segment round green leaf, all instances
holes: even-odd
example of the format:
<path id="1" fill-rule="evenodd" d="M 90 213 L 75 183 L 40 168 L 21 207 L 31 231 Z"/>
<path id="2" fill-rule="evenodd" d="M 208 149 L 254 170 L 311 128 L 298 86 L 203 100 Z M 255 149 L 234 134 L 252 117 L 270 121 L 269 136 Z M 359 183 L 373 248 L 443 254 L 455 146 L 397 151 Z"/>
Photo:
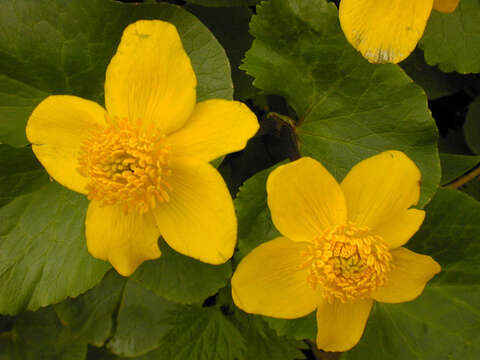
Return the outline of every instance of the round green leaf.
<path id="1" fill-rule="evenodd" d="M 190 11 L 202 21 L 212 31 L 227 53 L 232 69 L 232 78 L 234 86 L 234 97 L 238 100 L 244 100 L 253 97 L 256 91 L 252 84 L 253 79 L 244 72 L 239 67 L 246 51 L 250 48 L 253 38 L 249 33 L 249 22 L 253 12 L 248 8 L 210 8 L 194 5 L 187 5 L 185 8 Z"/>
<path id="2" fill-rule="evenodd" d="M 88 202 L 84 196 L 70 191 L 55 183 L 50 183 L 33 193 L 18 197 L 0 209 L 0 313 L 13 314 L 26 310 L 34 310 L 63 300 L 68 297 L 75 297 L 96 285 L 111 266 L 107 263 L 93 258 L 87 251 L 84 230 L 84 218 Z"/>
<path id="3" fill-rule="evenodd" d="M 279 336 L 285 336 L 296 339 L 301 340 L 307 339 L 313 342 L 316 342 L 317 327 L 316 314 L 316 310 L 310 314 L 304 317 L 290 320 L 274 318 L 264 317 L 269 326 L 276 331 Z"/>
<path id="4" fill-rule="evenodd" d="M 402 68 L 416 84 L 423 88 L 429 100 L 436 99 L 441 97 L 450 95 L 472 85 L 475 83 L 475 79 L 473 75 L 467 76 L 459 74 L 455 72 L 449 73 L 444 73 L 437 67 L 429 66 L 425 61 L 423 52 L 417 48 L 410 56 L 399 64 Z"/>
<path id="5" fill-rule="evenodd" d="M 476 166 L 480 163 L 480 156 L 465 155 L 442 153 L 440 153 L 440 157 L 442 166 L 442 185 L 447 184 L 458 178 Z"/>
<path id="6" fill-rule="evenodd" d="M 113 329 L 113 315 L 117 309 L 124 291 L 126 279 L 122 277 L 112 269 L 107 273 L 102 281 L 95 287 L 83 294 L 73 299 L 68 299 L 54 306 L 55 311 L 64 326 L 68 328 L 71 334 L 80 339 L 95 346 L 99 347 L 103 346 L 104 342 L 112 335 Z"/>
<path id="7" fill-rule="evenodd" d="M 232 98 L 233 88 L 230 72 L 230 66 L 224 50 L 207 28 L 191 14 L 180 7 L 168 4 L 129 4 L 107 0 L 5 0 L 0 2 L 0 22 L 2 26 L 0 33 L 0 141 L 16 146 L 24 146 L 27 142 L 25 135 L 25 125 L 30 113 L 41 100 L 51 94 L 71 94 L 103 103 L 103 87 L 107 65 L 114 54 L 124 28 L 139 19 L 159 19 L 171 22 L 176 25 L 185 48 L 191 59 L 198 80 L 197 91 L 197 101 L 213 98 Z"/>
<path id="8" fill-rule="evenodd" d="M 266 182 L 270 173 L 277 167 L 284 163 L 280 163 L 262 171 L 256 174 L 246 181 L 241 187 L 234 201 L 237 215 L 239 232 L 238 233 L 238 252 L 235 253 L 234 258 L 237 263 L 256 247 L 265 242 L 280 236 L 280 234 L 273 224 L 267 202 Z"/>
<path id="9" fill-rule="evenodd" d="M 246 348 L 246 353 L 238 360 L 262 359 L 283 360 L 304 359 L 304 355 L 299 350 L 307 348 L 306 344 L 302 341 L 297 341 L 279 336 L 265 323 L 264 318 L 257 316 L 245 313 L 239 310 L 236 310 L 231 320 L 240 331 L 245 340 Z"/>
<path id="10" fill-rule="evenodd" d="M 160 359 L 179 360 L 235 360 L 268 359 L 282 360 L 301 359 L 302 355 L 298 348 L 302 347 L 301 343 L 276 336 L 274 332 L 270 330 L 261 318 L 257 316 L 246 314 L 239 310 L 225 311 L 218 306 L 201 307 L 176 304 L 157 296 L 137 283 L 128 280 L 119 310 L 116 333 L 108 345 L 109 349 L 115 353 L 130 358 L 134 355 L 136 360 L 156 360 Z"/>
<path id="11" fill-rule="evenodd" d="M 163 337 L 175 327 L 173 322 L 169 319 L 173 312 L 178 310 L 181 306 L 157 296 L 134 281 L 129 280 L 125 286 L 118 314 L 116 333 L 107 345 L 110 350 L 117 355 L 126 356 L 137 356 L 148 352 L 159 346 Z"/>
<path id="12" fill-rule="evenodd" d="M 478 201 L 480 201 L 480 180 L 477 176 L 477 178 L 472 180 L 468 182 L 459 189 L 461 191 L 467 194 L 472 197 Z"/>
<path id="13" fill-rule="evenodd" d="M 87 353 L 87 344 L 78 340 L 65 328 L 64 328 L 51 307 L 48 307 L 34 312 L 27 312 L 20 315 L 17 319 L 13 329 L 11 351 L 12 356 L 9 360 L 15 359 L 28 360 L 48 359 L 57 360 L 85 360 Z"/>
<path id="14" fill-rule="evenodd" d="M 15 197 L 35 191 L 48 182 L 48 177 L 45 171 L 32 152 L 31 148 L 14 148 L 4 144 L 0 144 L 0 168 L 2 171 L 0 174 L 0 208 L 15 198 Z"/>
<path id="15" fill-rule="evenodd" d="M 0 336 L 0 360 L 11 360 L 15 356 L 13 339 L 12 338 L 11 333 L 1 333 Z"/>
<path id="16" fill-rule="evenodd" d="M 393 149 L 405 152 L 419 167 L 422 173 L 422 197 L 419 205 L 424 206 L 435 192 L 440 180 L 440 167 L 437 146 L 437 129 L 428 109 L 425 93 L 396 65 L 374 65 L 367 62 L 346 41 L 338 21 L 337 6 L 324 0 L 272 0 L 257 6 L 257 14 L 252 18 L 250 29 L 255 39 L 242 67 L 249 74 L 255 77 L 254 85 L 267 93 L 284 96 L 298 117 L 298 135 L 301 154 L 312 157 L 322 162 L 338 180 L 342 179 L 352 166 L 362 160 L 379 152 Z"/>
<path id="17" fill-rule="evenodd" d="M 232 271 L 230 262 L 220 265 L 210 265 L 180 254 L 171 249 L 163 240 L 159 240 L 159 244 L 162 254 L 159 259 L 143 263 L 137 270 L 132 277 L 132 279 L 143 284 L 147 288 L 163 298 L 180 303 L 195 303 L 202 302 L 208 297 L 213 295 L 221 288 L 225 286 L 229 279 Z"/>
<path id="18" fill-rule="evenodd" d="M 480 154 L 480 96 L 475 99 L 475 101 L 470 104 L 468 112 L 466 117 L 466 121 L 464 125 L 464 131 L 465 139 L 470 149 L 476 154 Z"/>
<path id="19" fill-rule="evenodd" d="M 424 51 L 425 59 L 428 64 L 433 65 L 438 65 L 443 72 L 476 73 L 480 73 L 480 1 L 476 0 L 461 0 L 455 12 L 448 14 L 432 11 L 430 18 L 423 37 L 420 42 L 420 46 Z"/>

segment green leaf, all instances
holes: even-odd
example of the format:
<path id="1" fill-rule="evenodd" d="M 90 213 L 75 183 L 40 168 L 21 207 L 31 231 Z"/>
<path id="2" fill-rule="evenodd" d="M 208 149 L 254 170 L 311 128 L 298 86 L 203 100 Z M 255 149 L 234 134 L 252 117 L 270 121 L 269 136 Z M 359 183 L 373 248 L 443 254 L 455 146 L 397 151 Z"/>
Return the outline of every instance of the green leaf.
<path id="1" fill-rule="evenodd" d="M 24 310 L 35 310 L 40 307 L 59 302 L 68 297 L 75 297 L 97 284 L 110 267 L 108 263 L 95 259 L 87 252 L 84 234 L 84 218 L 88 200 L 82 195 L 74 193 L 55 183 L 50 183 L 33 193 L 21 196 L 0 209 L 0 313 L 15 314 Z"/>
<path id="2" fill-rule="evenodd" d="M 480 156 L 463 155 L 455 154 L 440 153 L 440 158 L 442 166 L 442 185 L 447 184 L 458 178 L 476 166 L 480 163 Z"/>
<path id="3" fill-rule="evenodd" d="M 249 76 L 243 71 L 239 69 L 243 58 L 246 51 L 250 48 L 253 38 L 249 33 L 249 22 L 253 12 L 248 8 L 209 8 L 193 5 L 188 5 L 184 7 L 190 11 L 202 21 L 212 31 L 227 53 L 232 69 L 232 78 L 234 86 L 234 98 L 240 100 L 244 100 L 253 97 L 257 90 L 252 86 L 253 78 Z"/>
<path id="4" fill-rule="evenodd" d="M 11 333 L 0 333 L 0 360 L 12 360 L 14 357 L 14 348 L 13 341 L 11 335 Z"/>
<path id="5" fill-rule="evenodd" d="M 122 356 L 133 356 L 148 353 L 140 359 L 169 359 L 173 360 L 198 359 L 235 359 L 240 355 L 244 345 L 240 334 L 230 322 L 225 320 L 218 308 L 206 308 L 176 304 L 157 296 L 133 281 L 128 281 L 123 300 L 119 310 L 117 331 L 108 346 L 111 351 Z"/>
<path id="6" fill-rule="evenodd" d="M 0 143 L 0 169 L 2 169 L 2 173 L 0 173 L 0 207 L 1 207 L 13 200 L 15 197 L 35 191 L 48 182 L 48 177 L 42 166 L 38 161 L 30 148 L 14 148 Z"/>
<path id="7" fill-rule="evenodd" d="M 261 2 L 263 0 L 186 0 L 187 4 L 188 3 L 196 4 L 209 7 L 232 7 L 251 6 L 255 5 Z"/>
<path id="8" fill-rule="evenodd" d="M 461 187 L 459 190 L 467 194 L 472 197 L 478 201 L 480 201 L 480 180 L 477 176 L 477 178 L 473 179 Z"/>
<path id="9" fill-rule="evenodd" d="M 385 150 L 397 149 L 404 152 L 416 162 L 423 174 L 420 206 L 424 206 L 434 194 L 440 180 L 440 167 L 437 146 L 437 130 L 427 106 L 427 100 L 423 91 L 396 65 L 371 65 L 346 41 L 338 21 L 337 6 L 324 0 L 272 0 L 257 6 L 257 14 L 252 18 L 250 29 L 255 38 L 252 48 L 247 54 L 243 68 L 255 78 L 254 85 L 267 93 L 284 96 L 298 116 L 299 124 L 297 130 L 301 154 L 321 161 L 340 181 L 352 167 L 361 160 Z"/>
<path id="10" fill-rule="evenodd" d="M 224 50 L 211 33 L 198 19 L 178 6 L 167 4 L 128 4 L 105 0 L 35 0 L 5 0 L 0 3 L 0 22 L 2 26 L 0 39 L 0 141 L 16 146 L 24 146 L 27 142 L 24 129 L 28 116 L 37 104 L 46 96 L 52 94 L 68 94 L 82 97 L 103 103 L 103 86 L 107 65 L 114 54 L 124 28 L 139 19 L 159 19 L 171 22 L 177 26 L 185 48 L 191 59 L 198 80 L 197 91 L 197 101 L 211 98 L 224 98 L 231 99 L 233 90 L 228 60 Z"/>
<path id="11" fill-rule="evenodd" d="M 461 73 L 480 73 L 480 2 L 477 0 L 461 0 L 455 12 L 448 14 L 432 11 L 430 18 L 423 37 L 420 42 L 420 46 L 424 51 L 426 62 L 431 65 L 438 65 L 441 70 L 445 72 L 450 72 L 455 71 Z"/>
<path id="12" fill-rule="evenodd" d="M 25 124 L 33 109 L 46 97 L 51 93 L 40 90 L 34 86 L 31 86 L 21 81 L 0 73 L 0 140 L 15 146 L 24 146 L 27 142 L 25 136 Z M 0 54 L 0 64 L 4 62 L 3 56 Z M 3 8 L 0 3 L 0 20 Z M 1 45 L 1 34 L 0 36 L 0 43 Z M 0 52 L 2 49 L 0 45 Z M 3 24 L 1 19 L 0 21 Z"/>
<path id="13" fill-rule="evenodd" d="M 242 355 L 246 345 L 239 330 L 216 308 L 199 308 L 191 307 L 190 309 L 176 312 L 172 317 L 172 321 L 175 326 L 169 334 L 167 334 L 160 345 L 156 350 L 136 359 L 139 360 L 155 360 L 160 359 L 183 360 L 201 360 L 205 359 L 214 360 L 230 360 L 243 359 Z"/>
<path id="14" fill-rule="evenodd" d="M 30 360 L 85 360 L 87 352 L 87 347 L 86 343 L 79 342 L 68 330 L 62 326 L 53 309 L 50 307 L 34 312 L 27 312 L 19 316 L 15 324 L 12 337 L 13 339 L 13 359 Z"/>
<path id="15" fill-rule="evenodd" d="M 453 129 L 449 128 L 447 133 L 439 138 L 439 153 L 466 154 L 470 154 L 471 151 L 466 143 L 464 135 L 463 128 L 457 128 Z"/>
<path id="16" fill-rule="evenodd" d="M 433 281 L 436 285 L 447 283 L 452 286 L 460 285 L 460 283 L 473 276 L 473 285 L 480 282 L 480 277 L 475 279 L 474 275 L 480 275 L 480 268 L 478 261 L 480 257 L 480 233 L 480 203 L 457 190 L 445 188 L 439 188 L 433 202 L 426 207 L 426 220 L 417 234 L 407 243 L 407 247 L 414 251 L 430 255 L 442 265 L 442 273 L 436 276 Z M 451 277 L 454 273 L 459 277 Z M 448 215 L 448 221 L 446 221 L 445 215 Z"/>
<path id="17" fill-rule="evenodd" d="M 426 360 L 449 359 L 473 360 L 478 358 L 480 347 L 480 283 L 480 203 L 456 190 L 440 188 L 433 200 L 426 208 L 427 217 L 423 226 L 407 246 L 417 252 L 430 255 L 442 265 L 442 272 L 429 283 L 421 296 L 414 301 L 400 304 L 387 304 L 377 303 L 367 325 L 366 331 L 360 344 L 342 358 L 352 360 L 368 358 L 374 360 L 391 358 L 392 354 L 399 360 L 422 359 Z"/>
<path id="18" fill-rule="evenodd" d="M 313 342 L 317 341 L 316 340 L 317 329 L 316 316 L 316 311 L 304 317 L 290 320 L 264 317 L 269 326 L 276 331 L 279 336 L 285 336 L 299 340 L 307 339 Z"/>
<path id="19" fill-rule="evenodd" d="M 220 265 L 210 265 L 180 254 L 173 250 L 161 239 L 159 244 L 162 254 L 159 259 L 143 263 L 137 271 L 133 274 L 132 279 L 142 284 L 147 288 L 156 294 L 163 297 L 168 300 L 180 303 L 191 303 L 202 302 L 209 296 L 213 295 L 229 281 L 232 270 L 230 261 Z"/>
<path id="20" fill-rule="evenodd" d="M 466 117 L 466 121 L 464 125 L 464 131 L 465 139 L 470 149 L 477 154 L 480 154 L 480 95 L 470 104 L 468 112 Z"/>
<path id="21" fill-rule="evenodd" d="M 239 261 L 256 247 L 265 242 L 271 240 L 280 235 L 280 234 L 273 224 L 267 202 L 266 183 L 268 176 L 272 170 L 278 166 L 277 165 L 268 169 L 261 171 L 249 179 L 241 186 L 238 194 L 234 202 L 237 214 L 238 226 L 238 251 L 234 256 L 235 261 Z"/>
<path id="22" fill-rule="evenodd" d="M 72 334 L 86 342 L 98 347 L 103 346 L 104 342 L 112 335 L 113 327 L 113 315 L 117 308 L 124 290 L 126 279 L 117 274 L 114 270 L 110 270 L 102 281 L 94 288 L 74 299 L 68 299 L 54 306 L 56 312 L 63 325 L 69 329 Z"/>
<path id="23" fill-rule="evenodd" d="M 116 331 L 112 339 L 108 342 L 107 347 L 114 353 L 118 355 L 131 357 L 146 353 L 154 349 L 159 346 L 164 336 L 175 327 L 170 318 L 172 312 L 177 310 L 181 306 L 157 296 L 137 283 L 131 280 L 126 283 L 118 314 Z"/>
<path id="24" fill-rule="evenodd" d="M 422 87 L 430 100 L 450 95 L 461 90 L 466 87 L 471 86 L 475 84 L 475 78 L 472 76 L 466 76 L 454 72 L 450 73 L 444 73 L 437 67 L 429 66 L 425 61 L 423 52 L 417 48 L 408 58 L 399 64 L 402 68 L 416 84 Z"/>
<path id="25" fill-rule="evenodd" d="M 233 360 L 268 359 L 288 360 L 304 358 L 298 349 L 304 347 L 303 343 L 278 337 L 265 323 L 260 317 L 246 314 L 237 309 L 229 310 L 232 306 L 230 294 L 227 295 L 230 300 L 228 305 L 219 303 L 214 306 L 204 307 L 185 305 L 170 302 L 144 288 L 136 282 L 128 280 L 118 314 L 116 333 L 107 346 L 116 355 L 134 357 L 138 360 L 168 359 L 175 360 Z M 221 295 L 226 294 L 225 289 Z"/>
<path id="26" fill-rule="evenodd" d="M 261 359 L 269 359 L 282 360 L 305 359 L 304 355 L 299 349 L 306 348 L 306 344 L 300 341 L 291 340 L 286 338 L 277 336 L 273 330 L 268 327 L 262 317 L 247 314 L 239 310 L 236 310 L 232 321 L 244 337 L 246 346 L 246 351 L 240 360 Z"/>
<path id="27" fill-rule="evenodd" d="M 281 357 L 279 353 L 299 355 L 297 348 L 300 344 L 295 341 L 288 341 L 277 337 L 266 326 L 260 318 L 238 312 L 226 314 L 220 307 L 203 307 L 183 305 L 170 302 L 156 295 L 133 281 L 128 281 L 118 315 L 117 328 L 115 335 L 107 346 L 111 351 L 121 356 L 140 356 L 134 358 L 143 360 L 154 359 L 189 360 L 198 359 L 247 360 L 264 353 L 279 354 L 275 359 L 293 359 L 293 357 Z"/>

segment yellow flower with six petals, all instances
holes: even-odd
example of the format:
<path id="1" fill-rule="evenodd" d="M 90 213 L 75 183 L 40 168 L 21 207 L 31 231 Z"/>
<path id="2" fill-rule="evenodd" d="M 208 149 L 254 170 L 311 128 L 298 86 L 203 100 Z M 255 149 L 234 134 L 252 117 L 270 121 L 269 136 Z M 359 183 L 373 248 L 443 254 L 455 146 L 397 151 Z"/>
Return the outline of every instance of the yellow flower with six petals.
<path id="1" fill-rule="evenodd" d="M 94 102 L 73 96 L 50 96 L 38 105 L 28 120 L 26 132 L 35 154 L 52 178 L 73 191 L 88 195 L 90 201 L 85 221 L 87 246 L 93 256 L 110 262 L 121 275 L 129 276 L 143 261 L 158 258 L 161 254 L 157 242 L 160 234 L 175 251 L 211 264 L 222 264 L 232 256 L 236 242 L 237 225 L 232 200 L 222 177 L 209 162 L 225 154 L 242 149 L 259 128 L 256 116 L 242 103 L 219 99 L 207 100 L 196 104 L 196 76 L 174 25 L 158 20 L 135 22 L 126 28 L 118 48 L 107 69 L 105 84 L 105 109 Z"/>
<path id="2" fill-rule="evenodd" d="M 317 309 L 317 347 L 329 351 L 345 351 L 355 346 L 361 337 L 374 301 L 396 303 L 412 300 L 421 294 L 427 282 L 441 269 L 431 257 L 418 254 L 402 247 L 419 228 L 424 221 L 425 211 L 411 208 L 419 202 L 421 173 L 415 164 L 402 152 L 388 151 L 367 159 L 354 166 L 339 185 L 333 177 L 319 162 L 307 157 L 279 167 L 270 174 L 267 182 L 268 204 L 274 224 L 282 236 L 258 246 L 241 261 L 232 277 L 232 294 L 235 304 L 246 312 L 287 319 L 302 317 Z"/>
<path id="3" fill-rule="evenodd" d="M 405 59 L 415 48 L 423 34 L 432 9 L 448 13 L 455 10 L 460 0 L 341 0 L 339 8 L 340 23 L 347 40 L 367 59 L 373 63 L 397 63 Z"/>

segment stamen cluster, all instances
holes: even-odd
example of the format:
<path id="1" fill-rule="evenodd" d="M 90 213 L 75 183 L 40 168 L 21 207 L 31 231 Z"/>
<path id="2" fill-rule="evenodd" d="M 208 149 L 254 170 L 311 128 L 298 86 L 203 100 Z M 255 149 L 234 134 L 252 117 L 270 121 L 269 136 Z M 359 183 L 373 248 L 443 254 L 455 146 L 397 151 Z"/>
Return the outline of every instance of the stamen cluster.
<path id="1" fill-rule="evenodd" d="M 124 119 L 111 119 L 107 118 L 107 127 L 95 129 L 83 144 L 79 157 L 79 172 L 90 179 L 87 187 L 89 200 L 100 200 L 105 205 L 121 205 L 126 213 L 133 211 L 144 213 L 154 208 L 158 202 L 169 201 L 168 191 L 170 187 L 166 180 L 171 173 L 168 164 L 169 147 L 165 140 L 165 136 L 154 129 L 143 131 L 141 121 L 134 122 Z"/>
<path id="2" fill-rule="evenodd" d="M 369 234 L 369 229 L 364 227 L 357 227 L 352 224 L 347 224 L 327 230 L 314 240 L 312 244 L 304 254 L 308 260 L 301 266 L 310 268 L 307 280 L 314 290 L 319 286 L 323 289 L 325 298 L 331 303 L 336 299 L 344 303 L 369 297 L 373 290 L 385 284 L 388 274 L 392 268 L 392 256 L 385 241 L 379 236 Z"/>

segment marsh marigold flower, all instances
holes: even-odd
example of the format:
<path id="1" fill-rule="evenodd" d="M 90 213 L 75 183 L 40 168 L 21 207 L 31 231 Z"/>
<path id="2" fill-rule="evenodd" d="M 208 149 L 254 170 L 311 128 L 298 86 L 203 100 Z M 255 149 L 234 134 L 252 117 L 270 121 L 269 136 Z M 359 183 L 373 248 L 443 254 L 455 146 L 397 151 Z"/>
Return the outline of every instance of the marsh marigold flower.
<path id="1" fill-rule="evenodd" d="M 360 339 L 374 301 L 396 303 L 413 300 L 421 294 L 427 281 L 440 271 L 440 267 L 431 257 L 418 254 L 402 247 L 419 228 L 424 220 L 424 211 L 410 208 L 419 201 L 421 175 L 415 164 L 402 152 L 388 151 L 367 159 L 354 166 L 340 185 L 319 162 L 307 157 L 279 167 L 270 174 L 267 182 L 268 204 L 274 224 L 282 236 L 258 246 L 240 262 L 232 279 L 232 293 L 235 304 L 246 312 L 287 319 L 302 317 L 317 309 L 317 347 L 329 351 L 345 351 L 353 347 Z"/>
<path id="2" fill-rule="evenodd" d="M 340 23 L 347 40 L 367 59 L 373 63 L 398 63 L 407 57 L 415 48 L 423 34 L 432 9 L 443 12 L 454 12 L 460 0 L 341 0 L 339 8 Z"/>
<path id="3" fill-rule="evenodd" d="M 110 262 L 121 275 L 129 276 L 145 260 L 158 258 L 161 254 L 157 242 L 159 235 L 177 252 L 213 264 L 224 263 L 232 256 L 236 241 L 236 219 L 231 198 L 222 177 L 209 162 L 227 153 L 242 149 L 258 128 L 256 116 L 244 105 L 238 102 L 218 99 L 207 100 L 196 104 L 196 76 L 174 25 L 162 21 L 137 21 L 125 29 L 119 46 L 107 69 L 105 84 L 105 109 L 94 102 L 73 96 L 50 96 L 40 103 L 29 118 L 26 133 L 35 154 L 51 176 L 61 184 L 74 191 L 88 195 L 90 202 L 86 216 L 86 237 L 88 250 L 93 256 Z"/>

